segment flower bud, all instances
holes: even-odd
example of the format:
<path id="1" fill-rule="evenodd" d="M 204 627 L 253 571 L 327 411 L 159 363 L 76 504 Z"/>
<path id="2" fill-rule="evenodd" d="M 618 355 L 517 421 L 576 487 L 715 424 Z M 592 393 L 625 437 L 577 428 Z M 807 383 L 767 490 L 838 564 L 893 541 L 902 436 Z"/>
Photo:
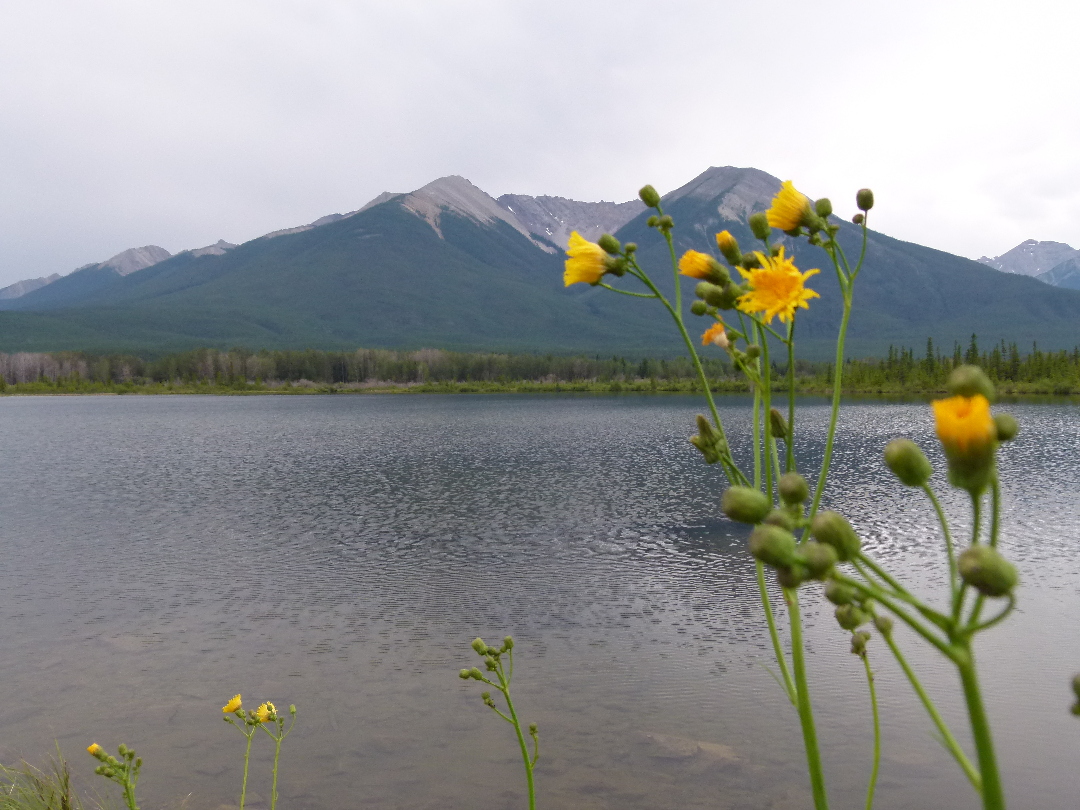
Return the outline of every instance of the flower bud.
<path id="1" fill-rule="evenodd" d="M 1072 681 L 1072 688 L 1077 698 L 1080 702 L 1080 674 L 1077 674 Z"/>
<path id="2" fill-rule="evenodd" d="M 902 483 L 908 486 L 915 487 L 923 486 L 930 479 L 932 472 L 931 464 L 919 447 L 913 442 L 904 438 L 899 438 L 891 441 L 885 446 L 884 457 L 886 464 Z"/>
<path id="3" fill-rule="evenodd" d="M 815 541 L 806 541 L 797 548 L 799 557 L 806 567 L 811 578 L 820 580 L 826 577 L 838 561 L 837 551 L 832 547 Z"/>
<path id="4" fill-rule="evenodd" d="M 827 599 L 834 604 L 839 605 L 843 605 L 850 604 L 856 600 L 858 594 L 854 588 L 843 583 L 831 580 L 825 584 L 824 594 Z"/>
<path id="5" fill-rule="evenodd" d="M 781 476 L 778 482 L 779 497 L 787 504 L 800 504 L 805 502 L 809 496 L 809 488 L 806 479 L 797 472 L 788 472 Z"/>
<path id="6" fill-rule="evenodd" d="M 738 286 L 732 283 L 728 283 L 723 288 L 721 296 L 717 299 L 714 305 L 723 310 L 730 310 L 735 307 L 738 299 L 742 293 Z"/>
<path id="7" fill-rule="evenodd" d="M 702 316 L 706 314 L 708 310 L 708 305 L 702 300 L 696 300 L 692 302 L 690 309 L 692 314 L 698 316 Z"/>
<path id="8" fill-rule="evenodd" d="M 673 228 L 674 224 L 673 218 L 669 215 L 664 215 L 659 218 L 658 226 L 660 230 L 670 230 Z"/>
<path id="9" fill-rule="evenodd" d="M 470 669 L 464 668 L 459 671 L 459 677 L 464 680 L 471 679 L 471 674 Z"/>
<path id="10" fill-rule="evenodd" d="M 988 399 L 981 393 L 970 397 L 959 395 L 932 402 L 935 418 L 937 435 L 945 452 L 948 463 L 949 480 L 952 485 L 965 489 L 977 496 L 988 486 L 995 473 L 995 456 L 997 445 L 997 427 L 992 417 Z"/>
<path id="11" fill-rule="evenodd" d="M 767 524 L 757 525 L 749 537 L 749 550 L 754 557 L 764 563 L 773 567 L 787 567 L 796 562 L 796 542 L 792 533 L 780 527 Z"/>
<path id="12" fill-rule="evenodd" d="M 476 667 L 474 667 L 469 670 L 470 676 L 474 679 L 479 680 L 483 680 L 484 677 L 482 672 Z"/>
<path id="13" fill-rule="evenodd" d="M 985 596 L 1000 597 L 1009 594 L 1018 581 L 1017 569 L 993 548 L 980 544 L 971 546 L 961 553 L 958 559 L 958 567 L 962 579 Z"/>
<path id="14" fill-rule="evenodd" d="M 852 222 L 856 225 L 862 225 L 865 220 L 864 214 L 860 213 L 856 213 L 852 218 Z"/>
<path id="15" fill-rule="evenodd" d="M 785 418 L 777 408 L 771 408 L 769 415 L 771 430 L 774 438 L 787 441 L 788 429 Z"/>
<path id="16" fill-rule="evenodd" d="M 796 526 L 796 520 L 786 509 L 772 509 L 766 516 L 762 522 L 766 524 L 778 526 L 794 533 Z"/>
<path id="17" fill-rule="evenodd" d="M 514 646 L 514 641 L 512 636 L 508 636 L 504 637 L 503 644 L 503 649 L 506 651 L 512 650 Z"/>
<path id="18" fill-rule="evenodd" d="M 980 367 L 973 365 L 961 365 L 952 370 L 947 380 L 946 387 L 950 394 L 956 396 L 973 397 L 980 394 L 992 403 L 995 398 L 995 389 L 989 378 Z"/>
<path id="19" fill-rule="evenodd" d="M 718 248 L 726 260 L 733 265 L 738 265 L 742 257 L 736 238 L 732 236 L 729 231 L 725 230 L 716 235 L 716 240 Z"/>
<path id="20" fill-rule="evenodd" d="M 761 349 L 759 345 L 755 344 L 751 344 L 747 346 L 745 352 L 746 356 L 750 359 L 755 359 L 759 357 L 761 353 Z"/>
<path id="21" fill-rule="evenodd" d="M 827 511 L 818 512 L 811 525 L 811 534 L 817 540 L 833 547 L 836 551 L 840 561 L 848 561 L 857 554 L 862 543 L 848 521 L 842 516 L 834 511 Z"/>
<path id="22" fill-rule="evenodd" d="M 494 657 L 489 655 L 485 657 L 483 661 L 488 671 L 497 671 L 497 662 Z"/>
<path id="23" fill-rule="evenodd" d="M 879 615 L 874 617 L 874 624 L 883 637 L 887 637 L 891 634 L 894 624 L 894 622 L 892 618 L 886 615 Z"/>
<path id="24" fill-rule="evenodd" d="M 829 216 L 833 213 L 833 208 L 831 202 L 828 198 L 823 198 L 816 201 L 815 206 L 815 211 L 819 217 L 825 218 Z"/>
<path id="25" fill-rule="evenodd" d="M 652 185 L 644 185 L 639 191 L 639 197 L 648 207 L 653 208 L 657 207 L 661 201 L 660 195 L 658 193 Z"/>
<path id="26" fill-rule="evenodd" d="M 528 728 L 530 735 L 536 735 L 538 732 L 538 725 L 535 723 L 530 723 Z"/>
<path id="27" fill-rule="evenodd" d="M 1019 427 L 1017 420 L 1010 414 L 999 414 L 994 416 L 994 421 L 996 428 L 998 441 L 1012 441 L 1018 433 Z"/>
<path id="28" fill-rule="evenodd" d="M 471 644 L 472 649 L 479 655 L 486 655 L 487 645 L 481 638 L 477 637 Z"/>
<path id="29" fill-rule="evenodd" d="M 851 653 L 860 657 L 865 655 L 867 643 L 871 637 L 870 633 L 866 631 L 853 631 L 851 641 Z"/>
<path id="30" fill-rule="evenodd" d="M 853 631 L 861 625 L 869 621 L 869 615 L 860 608 L 853 604 L 845 604 L 837 607 L 834 613 L 835 617 L 842 629 Z"/>
<path id="31" fill-rule="evenodd" d="M 122 742 L 118 747 L 118 752 L 121 757 L 126 757 L 128 752 L 127 746 Z"/>
<path id="32" fill-rule="evenodd" d="M 724 288 L 707 281 L 701 281 L 695 288 L 695 295 L 703 300 L 708 304 L 714 306 L 720 306 L 725 300 Z"/>
<path id="33" fill-rule="evenodd" d="M 623 245 L 623 252 L 629 255 L 635 253 L 638 247 L 636 243 L 632 242 L 629 242 Z"/>
<path id="34" fill-rule="evenodd" d="M 723 494 L 721 500 L 721 509 L 726 516 L 739 522 L 750 524 L 759 524 L 771 510 L 771 504 L 769 498 L 759 490 L 749 487 L 731 486 Z"/>
<path id="35" fill-rule="evenodd" d="M 603 250 L 610 254 L 615 254 L 619 253 L 621 247 L 619 241 L 610 234 L 604 233 L 599 239 L 597 243 Z"/>
<path id="36" fill-rule="evenodd" d="M 768 238 L 771 233 L 771 228 L 769 224 L 766 212 L 763 211 L 752 214 L 748 219 L 748 224 L 754 236 L 759 239 L 763 240 Z"/>
<path id="37" fill-rule="evenodd" d="M 655 215 L 650 215 L 647 220 L 646 223 L 648 227 L 657 227 L 659 223 L 659 217 Z"/>
<path id="38" fill-rule="evenodd" d="M 289 708 L 289 712 L 291 715 L 295 715 L 297 713 L 297 709 L 295 705 L 296 704 L 290 704 Z"/>
<path id="39" fill-rule="evenodd" d="M 809 570 L 797 561 L 790 566 L 783 566 L 776 568 L 777 581 L 782 587 L 790 589 L 796 589 L 802 585 L 809 577 Z"/>
<path id="40" fill-rule="evenodd" d="M 862 211 L 868 211 L 874 206 L 874 197 L 873 192 L 869 189 L 865 188 L 859 190 L 856 195 L 856 199 L 857 207 Z"/>

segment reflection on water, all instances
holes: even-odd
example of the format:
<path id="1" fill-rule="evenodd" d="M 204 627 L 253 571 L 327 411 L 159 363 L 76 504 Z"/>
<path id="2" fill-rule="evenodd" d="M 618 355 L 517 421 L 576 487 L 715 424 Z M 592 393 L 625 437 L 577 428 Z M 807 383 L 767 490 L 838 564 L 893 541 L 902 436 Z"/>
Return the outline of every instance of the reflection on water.
<path id="1" fill-rule="evenodd" d="M 692 397 L 455 396 L 183 398 L 10 398 L 1 400 L 0 564 L 0 758 L 41 760 L 57 739 L 87 785 L 91 765 L 79 753 L 89 742 L 134 744 L 144 757 L 144 806 L 214 807 L 237 800 L 243 739 L 220 721 L 220 706 L 237 690 L 248 700 L 298 704 L 301 719 L 283 754 L 281 789 L 285 808 L 521 808 L 520 762 L 510 730 L 482 706 L 476 685 L 458 680 L 457 669 L 475 663 L 469 640 L 513 633 L 519 644 L 515 694 L 525 720 L 541 724 L 542 753 L 537 772 L 542 806 L 554 808 L 801 808 L 810 805 L 795 715 L 766 671 L 770 659 L 742 529 L 718 517 L 719 470 L 705 466 L 685 441 L 700 403 Z M 1002 456 L 1007 518 L 1004 546 L 1022 570 L 1021 610 L 1009 623 L 985 636 L 980 653 L 1008 789 L 1017 808 L 1058 808 L 1074 804 L 1080 721 L 1068 715 L 1068 679 L 1080 666 L 1080 641 L 1071 627 L 1080 611 L 1080 470 L 1075 406 L 1014 405 L 1025 432 Z M 885 441 L 902 433 L 932 448 L 928 410 L 924 405 L 857 403 L 845 407 L 829 502 L 840 500 L 876 555 L 932 593 L 944 590 L 941 549 L 926 504 L 895 487 L 878 460 Z M 861 806 L 869 760 L 869 710 L 861 668 L 817 593 L 805 593 L 812 684 L 835 806 Z M 897 668 L 871 643 L 886 730 L 879 808 L 977 807 L 957 770 L 943 755 Z M 953 674 L 921 650 L 912 656 L 963 738 L 963 718 Z M 827 407 L 811 401 L 805 412 L 806 468 L 820 457 Z M 747 402 L 732 397 L 723 407 L 731 436 L 745 436 Z M 266 801 L 269 745 L 252 764 L 256 804 Z M 950 494 L 948 507 L 961 517 L 963 500 Z"/>

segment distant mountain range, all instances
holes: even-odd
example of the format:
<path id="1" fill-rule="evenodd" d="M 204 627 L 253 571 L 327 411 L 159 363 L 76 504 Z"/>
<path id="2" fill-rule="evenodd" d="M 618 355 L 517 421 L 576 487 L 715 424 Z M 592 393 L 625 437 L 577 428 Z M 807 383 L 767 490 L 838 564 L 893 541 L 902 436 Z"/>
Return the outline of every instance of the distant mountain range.
<path id="1" fill-rule="evenodd" d="M 1004 272 L 1030 276 L 1053 286 L 1080 290 L 1080 251 L 1064 243 L 1045 241 L 1027 240 L 1004 254 L 995 258 L 982 257 L 977 261 Z"/>
<path id="2" fill-rule="evenodd" d="M 155 246 L 134 249 L 52 280 L 25 281 L 21 294 L 0 299 L 0 351 L 48 351 L 52 350 L 125 351 L 149 355 L 201 346 L 264 348 L 442 347 L 448 349 L 672 355 L 681 350 L 678 338 L 657 305 L 581 285 L 562 288 L 563 249 L 573 229 L 594 240 L 604 231 L 640 245 L 639 257 L 666 289 L 671 289 L 670 262 L 662 240 L 645 222 L 648 215 L 640 201 L 590 203 L 549 196 L 506 195 L 494 199 L 462 177 L 444 177 L 410 193 L 385 193 L 353 212 L 326 216 L 306 225 L 279 230 L 238 246 L 226 242 L 173 255 Z M 1053 288 L 1021 273 L 1002 273 L 983 264 L 871 232 L 866 269 L 859 280 L 849 342 L 853 355 L 880 354 L 891 344 L 923 346 L 928 336 L 947 351 L 977 332 L 983 344 L 1003 340 L 1070 348 L 1079 341 L 1080 292 Z M 781 182 L 756 168 L 714 167 L 664 197 L 665 210 L 675 218 L 677 248 L 715 250 L 714 233 L 728 228 L 747 248 L 754 243 L 745 221 L 752 212 L 765 209 Z M 824 252 L 803 243 L 791 246 L 801 267 L 822 267 L 811 284 L 822 296 L 798 321 L 804 356 L 828 356 L 841 300 Z M 846 223 L 840 239 L 856 253 L 859 230 Z M 838 199 L 839 212 L 851 207 Z"/>

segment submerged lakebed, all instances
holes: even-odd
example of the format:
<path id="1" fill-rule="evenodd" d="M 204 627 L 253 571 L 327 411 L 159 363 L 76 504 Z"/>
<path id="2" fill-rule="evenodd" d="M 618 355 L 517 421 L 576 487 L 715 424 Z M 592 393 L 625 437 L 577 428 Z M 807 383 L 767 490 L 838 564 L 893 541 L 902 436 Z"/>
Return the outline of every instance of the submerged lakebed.
<path id="1" fill-rule="evenodd" d="M 457 679 L 458 668 L 475 664 L 471 638 L 516 637 L 514 695 L 522 718 L 540 725 L 539 806 L 553 808 L 801 808 L 810 804 L 796 717 L 765 668 L 773 665 L 743 530 L 718 514 L 722 477 L 685 442 L 703 402 L 698 396 L 453 395 L 342 397 L 17 397 L 0 399 L 0 684 L 0 761 L 41 761 L 58 741 L 83 787 L 99 789 L 85 745 L 135 745 L 145 762 L 140 791 L 143 807 L 214 808 L 237 801 L 244 739 L 221 721 L 220 707 L 234 694 L 299 707 L 298 725 L 282 751 L 281 808 L 524 808 L 520 755 L 510 728 L 482 705 L 477 685 Z M 1006 507 L 1002 547 L 1021 569 L 1018 611 L 981 639 L 977 654 L 1011 804 L 1036 810 L 1071 806 L 1079 786 L 1080 719 L 1070 716 L 1069 678 L 1080 669 L 1080 639 L 1072 629 L 1080 609 L 1080 406 L 1018 403 L 1005 406 L 1021 420 L 1021 436 L 1000 453 Z M 911 436 L 939 463 L 929 410 L 924 404 L 854 401 L 845 403 L 826 503 L 847 513 L 874 555 L 925 592 L 945 594 L 944 557 L 929 507 L 895 482 L 879 460 L 882 446 L 895 435 Z M 834 806 L 861 806 L 870 759 L 870 712 L 861 666 L 815 586 L 804 590 L 811 684 Z M 879 809 L 978 806 L 882 644 L 870 641 L 884 727 Z M 899 638 L 962 741 L 967 738 L 955 675 L 903 633 Z M 810 442 L 800 469 L 817 468 L 829 413 L 824 400 L 806 400 L 800 429 Z M 732 396 L 719 402 L 736 454 L 746 459 L 749 399 Z M 268 798 L 270 745 L 256 743 L 251 776 L 256 805 Z M 958 536 L 969 526 L 964 501 L 937 476 Z"/>

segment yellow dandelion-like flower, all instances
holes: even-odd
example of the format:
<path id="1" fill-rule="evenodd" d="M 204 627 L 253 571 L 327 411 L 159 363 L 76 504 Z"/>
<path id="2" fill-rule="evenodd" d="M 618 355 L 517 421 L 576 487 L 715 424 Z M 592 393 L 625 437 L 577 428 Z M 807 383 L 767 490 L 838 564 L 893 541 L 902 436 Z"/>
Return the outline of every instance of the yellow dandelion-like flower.
<path id="1" fill-rule="evenodd" d="M 990 403 L 983 394 L 972 397 L 956 396 L 932 402 L 935 417 L 937 434 L 947 452 L 958 454 L 966 454 L 972 451 L 981 451 L 995 441 L 997 436 L 997 429 L 990 412 Z"/>
<path id="2" fill-rule="evenodd" d="M 97 743 L 93 743 L 86 749 L 89 754 L 95 757 L 99 755 L 103 750 L 101 746 Z"/>
<path id="3" fill-rule="evenodd" d="M 721 321 L 709 327 L 702 336 L 702 346 L 715 345 L 727 349 L 730 344 L 726 333 L 725 324 Z"/>
<path id="4" fill-rule="evenodd" d="M 738 248 L 738 244 L 735 238 L 729 231 L 725 230 L 716 234 L 716 242 L 719 250 L 725 255 L 732 248 Z"/>
<path id="5" fill-rule="evenodd" d="M 786 258 L 782 246 L 776 258 L 759 252 L 754 253 L 762 266 L 748 271 L 740 267 L 740 272 L 749 283 L 751 291 L 737 298 L 737 306 L 740 311 L 750 314 L 762 313 L 767 324 L 777 315 L 783 323 L 793 320 L 797 308 L 809 309 L 808 299 L 820 297 L 818 293 L 804 286 L 807 279 L 820 272 L 817 268 L 801 273 L 790 258 Z"/>
<path id="6" fill-rule="evenodd" d="M 771 202 L 771 206 L 766 213 L 769 226 L 785 231 L 793 230 L 802 224 L 812 212 L 810 200 L 803 194 L 795 189 L 792 181 L 783 181 L 781 189 Z"/>
<path id="7" fill-rule="evenodd" d="M 678 262 L 679 274 L 699 279 L 708 279 L 714 276 L 716 260 L 707 254 L 692 250 L 688 250 Z"/>
<path id="8" fill-rule="evenodd" d="M 255 716 L 259 722 L 265 723 L 273 719 L 276 714 L 276 709 L 272 703 L 266 702 L 258 707 L 258 708 L 255 712 Z"/>
<path id="9" fill-rule="evenodd" d="M 568 257 L 565 262 L 564 281 L 565 286 L 583 282 L 592 285 L 596 285 L 607 271 L 606 263 L 607 255 L 606 251 L 597 244 L 585 239 L 575 230 L 570 237 L 567 253 Z"/>
<path id="10" fill-rule="evenodd" d="M 236 694 L 222 709 L 223 713 L 228 714 L 238 711 L 242 705 L 241 694 Z"/>

